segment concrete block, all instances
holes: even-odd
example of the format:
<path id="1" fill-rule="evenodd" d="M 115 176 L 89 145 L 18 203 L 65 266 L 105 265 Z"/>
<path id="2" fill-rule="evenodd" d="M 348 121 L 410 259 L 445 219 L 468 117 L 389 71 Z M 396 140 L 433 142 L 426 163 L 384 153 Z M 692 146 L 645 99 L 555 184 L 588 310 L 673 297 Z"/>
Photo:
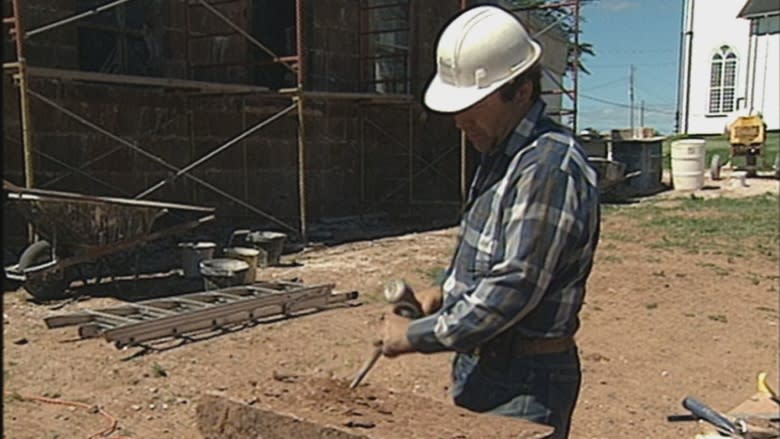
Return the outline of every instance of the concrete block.
<path id="1" fill-rule="evenodd" d="M 263 385 L 251 405 L 220 395 L 212 394 L 204 396 L 196 407 L 198 429 L 205 438 L 236 439 L 288 439 L 293 437 L 297 439 L 333 438 L 346 439 L 413 439 L 444 438 L 541 439 L 552 432 L 553 428 L 519 419 L 474 413 L 447 403 L 415 395 L 367 385 L 350 390 L 346 381 L 312 377 L 286 376 Z"/>

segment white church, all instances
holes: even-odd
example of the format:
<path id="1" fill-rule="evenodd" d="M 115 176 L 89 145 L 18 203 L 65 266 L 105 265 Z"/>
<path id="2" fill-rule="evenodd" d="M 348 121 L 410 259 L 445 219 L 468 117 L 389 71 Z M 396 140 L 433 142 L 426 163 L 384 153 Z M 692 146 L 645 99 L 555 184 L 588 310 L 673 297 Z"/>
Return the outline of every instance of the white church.
<path id="1" fill-rule="evenodd" d="M 780 130 L 780 0 L 685 0 L 684 9 L 678 107 L 678 129 L 681 134 L 723 134 L 726 126 L 738 116 L 758 113 L 762 114 L 768 130 Z"/>

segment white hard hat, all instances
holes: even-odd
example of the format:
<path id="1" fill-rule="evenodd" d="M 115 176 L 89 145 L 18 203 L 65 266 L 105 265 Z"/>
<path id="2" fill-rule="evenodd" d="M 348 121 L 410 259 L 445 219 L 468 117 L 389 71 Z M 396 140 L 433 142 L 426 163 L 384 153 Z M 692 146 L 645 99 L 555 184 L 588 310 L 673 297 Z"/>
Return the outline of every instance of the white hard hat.
<path id="1" fill-rule="evenodd" d="M 526 71 L 538 61 L 542 53 L 540 45 L 529 36 L 525 28 L 515 16 L 501 8 L 493 6 L 479 6 L 465 11 L 451 22 L 440 35 L 436 51 L 437 70 L 436 74 L 429 84 L 424 96 L 424 104 L 433 111 L 448 113 L 458 112 L 478 102 L 507 82 Z"/>

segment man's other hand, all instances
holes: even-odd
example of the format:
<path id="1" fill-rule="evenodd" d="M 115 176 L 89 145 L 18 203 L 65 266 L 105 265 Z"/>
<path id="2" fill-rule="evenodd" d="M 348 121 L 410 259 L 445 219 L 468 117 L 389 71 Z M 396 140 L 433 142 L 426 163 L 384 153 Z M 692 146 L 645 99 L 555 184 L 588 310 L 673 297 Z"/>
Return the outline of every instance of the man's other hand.
<path id="1" fill-rule="evenodd" d="M 429 315 L 438 311 L 442 304 L 443 293 L 440 286 L 434 286 L 415 292 L 414 294 L 422 308 L 424 315 Z"/>

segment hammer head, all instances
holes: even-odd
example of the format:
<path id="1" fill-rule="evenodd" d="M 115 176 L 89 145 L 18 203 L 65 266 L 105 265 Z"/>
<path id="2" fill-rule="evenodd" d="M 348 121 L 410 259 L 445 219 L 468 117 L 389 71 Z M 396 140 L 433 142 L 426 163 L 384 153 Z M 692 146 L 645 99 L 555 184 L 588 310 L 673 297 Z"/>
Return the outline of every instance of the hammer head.
<path id="1" fill-rule="evenodd" d="M 409 318 L 418 318 L 423 315 L 422 306 L 416 298 L 412 289 L 406 282 L 400 279 L 395 279 L 386 283 L 384 287 L 384 295 L 386 300 L 390 303 L 395 305 L 394 312 L 399 315 Z"/>

